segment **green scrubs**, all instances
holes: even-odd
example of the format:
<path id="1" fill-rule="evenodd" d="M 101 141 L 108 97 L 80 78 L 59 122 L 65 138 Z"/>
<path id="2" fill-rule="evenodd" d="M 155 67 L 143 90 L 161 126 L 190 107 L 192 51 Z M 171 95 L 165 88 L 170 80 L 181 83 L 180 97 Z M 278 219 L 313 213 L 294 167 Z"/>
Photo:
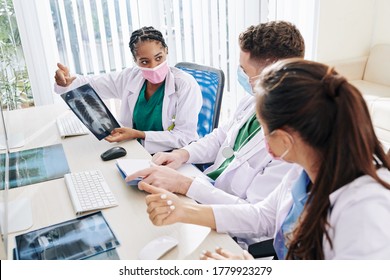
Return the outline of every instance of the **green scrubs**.
<path id="1" fill-rule="evenodd" d="M 146 81 L 141 90 L 137 101 L 134 109 L 133 120 L 133 128 L 142 131 L 163 131 L 162 120 L 162 110 L 164 94 L 165 84 L 165 80 L 161 85 L 156 91 L 147 101 L 145 97 L 146 91 Z"/>

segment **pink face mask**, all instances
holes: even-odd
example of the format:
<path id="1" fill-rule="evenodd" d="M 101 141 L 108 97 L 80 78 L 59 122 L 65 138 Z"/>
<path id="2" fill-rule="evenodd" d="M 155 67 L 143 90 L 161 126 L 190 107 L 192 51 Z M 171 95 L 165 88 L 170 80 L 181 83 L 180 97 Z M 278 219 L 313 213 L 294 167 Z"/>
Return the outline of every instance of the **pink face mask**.
<path id="1" fill-rule="evenodd" d="M 274 160 L 278 160 L 285 161 L 283 158 L 288 154 L 289 150 L 288 148 L 285 152 L 282 152 L 284 153 L 280 156 L 276 156 L 272 151 L 268 143 L 267 137 L 271 135 L 273 132 L 271 133 L 266 136 L 264 136 L 264 140 L 267 151 L 271 156 Z"/>
<path id="2" fill-rule="evenodd" d="M 153 68 L 146 68 L 137 66 L 139 67 L 139 68 L 142 72 L 143 77 L 151 83 L 153 84 L 157 84 L 163 82 L 166 77 L 169 70 L 169 68 L 166 60 L 159 65 Z"/>

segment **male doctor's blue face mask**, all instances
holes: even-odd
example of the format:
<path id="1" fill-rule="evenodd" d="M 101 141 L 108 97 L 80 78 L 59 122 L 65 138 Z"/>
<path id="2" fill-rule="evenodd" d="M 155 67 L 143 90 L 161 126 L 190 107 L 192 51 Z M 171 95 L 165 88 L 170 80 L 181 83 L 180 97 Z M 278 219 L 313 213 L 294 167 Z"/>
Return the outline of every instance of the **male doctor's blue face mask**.
<path id="1" fill-rule="evenodd" d="M 249 78 L 241 66 L 238 66 L 237 71 L 238 82 L 239 82 L 242 87 L 243 87 L 246 92 L 252 95 L 254 95 L 252 87 L 250 83 Z"/>
<path id="2" fill-rule="evenodd" d="M 253 85 L 255 81 L 260 75 L 257 75 L 250 78 L 248 76 L 245 72 L 243 68 L 240 66 L 238 66 L 237 73 L 238 81 L 242 87 L 243 87 L 246 92 L 253 96 L 254 95 L 253 88 L 252 84 Z"/>

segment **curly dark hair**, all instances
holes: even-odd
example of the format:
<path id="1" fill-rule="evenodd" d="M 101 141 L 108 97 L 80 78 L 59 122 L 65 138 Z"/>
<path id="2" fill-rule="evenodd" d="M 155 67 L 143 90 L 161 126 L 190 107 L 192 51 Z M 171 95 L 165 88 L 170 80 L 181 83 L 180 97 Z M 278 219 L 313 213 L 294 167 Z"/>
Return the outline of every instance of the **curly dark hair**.
<path id="1" fill-rule="evenodd" d="M 305 52 L 305 45 L 303 37 L 297 28 L 291 23 L 284 21 L 270 21 L 272 22 L 262 23 L 255 26 L 251 26 L 239 35 L 239 44 L 242 51 L 250 53 L 250 58 L 256 61 L 268 59 L 278 59 L 298 57 L 303 57 Z"/>

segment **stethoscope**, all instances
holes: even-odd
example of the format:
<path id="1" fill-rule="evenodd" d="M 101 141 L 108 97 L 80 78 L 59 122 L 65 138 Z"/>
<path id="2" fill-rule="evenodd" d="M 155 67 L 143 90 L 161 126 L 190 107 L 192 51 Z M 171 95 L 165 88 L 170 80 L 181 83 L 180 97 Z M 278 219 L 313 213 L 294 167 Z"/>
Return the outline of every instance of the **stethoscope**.
<path id="1" fill-rule="evenodd" d="M 224 147 L 221 152 L 222 156 L 227 159 L 232 157 L 233 155 L 236 156 L 244 145 L 247 144 L 253 135 L 260 131 L 261 127 L 260 125 L 259 127 L 250 134 L 240 145 L 237 150 L 238 151 L 234 151 L 232 147 L 229 145 Z M 262 143 L 260 142 L 264 140 L 264 138 L 258 143 L 256 144 Z"/>
<path id="2" fill-rule="evenodd" d="M 177 109 L 177 105 L 178 105 L 176 101 L 175 106 L 175 113 L 172 117 L 170 121 L 171 121 L 171 125 L 169 125 L 167 130 L 170 131 L 174 129 L 175 125 L 176 117 Z"/>

